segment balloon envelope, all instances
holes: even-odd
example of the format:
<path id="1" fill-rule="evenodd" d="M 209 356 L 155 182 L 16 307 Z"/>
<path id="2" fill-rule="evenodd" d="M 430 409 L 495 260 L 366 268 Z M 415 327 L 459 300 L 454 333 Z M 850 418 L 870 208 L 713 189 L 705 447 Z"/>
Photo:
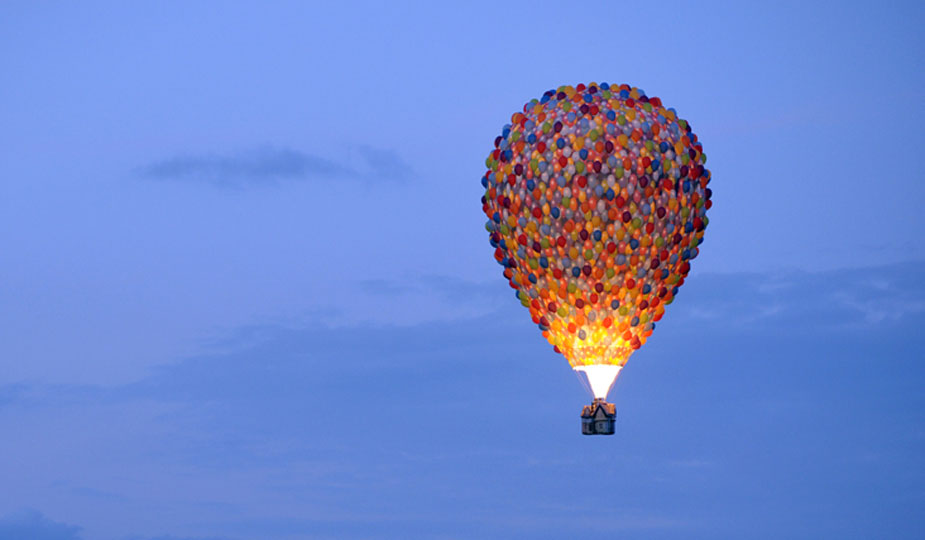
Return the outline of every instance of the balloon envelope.
<path id="1" fill-rule="evenodd" d="M 631 354 L 645 343 L 690 272 L 690 261 L 698 255 L 711 203 L 710 176 L 702 146 L 688 123 L 657 99 L 632 86 L 590 83 L 553 89 L 524 105 L 503 128 L 485 162 L 483 210 L 488 218 L 486 226 L 496 259 L 519 300 L 552 346 L 575 368 L 598 365 L 623 366 Z M 599 381 L 592 393 L 605 395 L 619 370 L 583 370 L 591 382 L 593 372 Z"/>

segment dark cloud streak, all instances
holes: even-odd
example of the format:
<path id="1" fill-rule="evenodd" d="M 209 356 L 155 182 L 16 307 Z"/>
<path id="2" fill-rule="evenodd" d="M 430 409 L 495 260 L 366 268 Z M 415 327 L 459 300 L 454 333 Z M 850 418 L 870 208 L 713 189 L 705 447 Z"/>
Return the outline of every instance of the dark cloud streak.
<path id="1" fill-rule="evenodd" d="M 363 145 L 356 148 L 365 162 L 371 175 L 385 180 L 402 181 L 408 180 L 414 177 L 414 172 L 408 163 L 407 163 L 396 153 L 390 150 L 376 148 L 369 146 Z"/>
<path id="2" fill-rule="evenodd" d="M 206 183 L 221 187 L 239 187 L 259 185 L 274 185 L 284 180 L 311 180 L 341 178 L 373 182 L 378 181 L 404 181 L 413 177 L 413 169 L 394 151 L 359 145 L 356 150 L 360 159 L 350 159 L 351 166 L 339 161 L 292 149 L 267 147 L 233 154 L 191 154 L 179 155 L 151 163 L 136 170 L 139 176 L 152 180 Z"/>

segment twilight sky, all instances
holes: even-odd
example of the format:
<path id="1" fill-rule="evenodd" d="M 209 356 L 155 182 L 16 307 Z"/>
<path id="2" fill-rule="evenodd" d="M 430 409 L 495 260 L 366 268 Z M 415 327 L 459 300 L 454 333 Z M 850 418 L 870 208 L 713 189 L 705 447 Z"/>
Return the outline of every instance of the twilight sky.
<path id="1" fill-rule="evenodd" d="M 918 3 L 669 4 L 658 9 L 623 3 L 400 3 L 10 3 L 0 6 L 0 466 L 0 540 L 214 540 L 330 538 L 920 538 L 925 529 L 925 181 L 915 159 L 925 148 L 924 8 Z M 563 359 L 552 351 L 515 300 L 491 255 L 479 201 L 485 156 L 509 115 L 551 87 L 589 81 L 634 84 L 679 110 L 705 143 L 714 194 L 705 244 L 681 293 L 646 346 L 634 355 L 611 396 L 618 409 L 617 436 L 588 438 L 579 434 L 578 412 L 588 398 Z"/>

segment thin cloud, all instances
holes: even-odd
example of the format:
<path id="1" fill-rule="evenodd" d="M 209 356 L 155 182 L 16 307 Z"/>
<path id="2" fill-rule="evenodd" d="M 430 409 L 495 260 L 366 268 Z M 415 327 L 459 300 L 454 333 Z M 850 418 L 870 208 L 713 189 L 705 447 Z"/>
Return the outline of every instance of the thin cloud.
<path id="1" fill-rule="evenodd" d="M 356 172 L 336 162 L 317 156 L 289 149 L 261 149 L 234 155 L 189 155 L 177 156 L 149 164 L 141 169 L 141 176 L 158 180 L 202 181 L 219 185 L 258 184 L 274 183 L 286 179 L 300 179 L 316 177 L 354 176 Z"/>
<path id="2" fill-rule="evenodd" d="M 427 275 L 418 277 L 403 279 L 378 279 L 364 280 L 360 282 L 360 288 L 365 292 L 376 295 L 392 297 L 406 297 L 412 294 L 425 294 L 429 296 L 437 296 L 448 300 L 459 301 L 491 301 L 498 298 L 497 292 L 501 287 L 496 283 L 475 282 L 452 276 L 442 275 Z"/>
<path id="3" fill-rule="evenodd" d="M 130 537 L 126 540 L 231 540 L 231 538 L 223 536 L 194 537 L 184 536 L 161 535 L 152 537 L 146 536 L 136 536 Z"/>
<path id="4" fill-rule="evenodd" d="M 27 391 L 26 385 L 22 384 L 14 384 L 0 387 L 0 410 L 2 410 L 5 406 L 21 399 Z"/>
<path id="5" fill-rule="evenodd" d="M 765 275 L 753 273 L 695 275 L 680 291 L 679 302 L 668 309 L 667 320 L 694 319 L 721 320 L 731 327 L 760 329 L 776 333 L 783 326 L 795 325 L 817 331 L 823 329 L 841 329 L 897 322 L 925 312 L 925 289 L 917 281 L 908 279 L 910 275 L 916 275 L 921 262 L 908 262 L 868 268 L 833 270 L 818 273 L 792 272 L 782 275 Z"/>
<path id="6" fill-rule="evenodd" d="M 367 181 L 403 181 L 413 177 L 412 168 L 394 151 L 364 146 L 358 146 L 355 153 L 358 157 L 350 156 L 349 165 L 340 161 L 288 148 L 273 148 L 269 147 L 229 154 L 184 154 L 163 159 L 141 167 L 136 171 L 139 176 L 152 180 L 206 183 L 221 187 L 238 187 L 262 185 L 275 185 L 282 181 L 298 181 L 339 178 L 349 178 Z"/>
<path id="7" fill-rule="evenodd" d="M 863 269 L 832 270 L 818 273 L 803 272 L 775 273 L 698 274 L 690 278 L 690 282 L 680 289 L 679 301 L 667 309 L 666 322 L 686 320 L 720 322 L 725 326 L 759 331 L 774 332 L 794 324 L 804 328 L 841 330 L 859 325 L 893 323 L 925 312 L 925 288 L 907 276 L 914 274 L 921 263 L 910 262 Z M 360 281 L 360 290 L 374 298 L 390 298 L 399 305 L 409 305 L 417 298 L 425 298 L 454 307 L 478 307 L 478 315 L 485 315 L 511 303 L 502 292 L 508 289 L 500 279 L 496 282 L 475 282 L 444 275 L 426 275 L 401 279 L 380 279 Z"/>
<path id="8" fill-rule="evenodd" d="M 371 279 L 367 280 L 363 280 L 359 282 L 359 288 L 364 292 L 369 294 L 389 296 L 404 296 L 408 294 L 412 294 L 420 291 L 420 288 L 407 281 L 380 279 Z"/>
<path id="9" fill-rule="evenodd" d="M 693 469 L 700 469 L 713 467 L 716 465 L 714 461 L 694 458 L 688 458 L 686 459 L 677 459 L 668 461 L 668 465 L 674 467 Z"/>
<path id="10" fill-rule="evenodd" d="M 372 176 L 386 180 L 403 181 L 408 180 L 414 177 L 414 172 L 408 163 L 403 160 L 396 152 L 390 150 L 371 147 L 366 145 L 357 147 L 357 150 L 365 162 Z"/>

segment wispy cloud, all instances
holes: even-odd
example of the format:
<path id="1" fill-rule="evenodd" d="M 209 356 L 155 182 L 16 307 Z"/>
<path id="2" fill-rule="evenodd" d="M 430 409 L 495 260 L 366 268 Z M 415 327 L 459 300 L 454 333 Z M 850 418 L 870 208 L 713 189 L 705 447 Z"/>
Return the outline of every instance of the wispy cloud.
<path id="1" fill-rule="evenodd" d="M 514 305 L 505 293 L 506 287 L 500 280 L 491 282 L 478 282 L 445 275 L 426 275 L 422 276 L 411 276 L 401 279 L 372 279 L 359 282 L 356 291 L 364 296 L 363 309 L 349 315 L 353 319 L 372 320 L 391 325 L 404 325 L 439 320 L 462 320 L 480 317 Z"/>
<path id="2" fill-rule="evenodd" d="M 494 304 L 491 300 L 497 298 L 500 280 L 495 283 L 487 283 L 471 281 L 452 276 L 440 275 L 426 275 L 402 280 L 386 279 L 373 279 L 360 282 L 360 289 L 370 294 L 394 297 L 401 297 L 413 294 L 426 294 L 430 296 L 437 296 L 447 300 L 469 302 L 480 300 Z"/>
<path id="3" fill-rule="evenodd" d="M 27 390 L 26 386 L 22 384 L 12 384 L 14 385 L 0 386 L 0 409 L 3 409 L 4 406 L 20 399 Z"/>
<path id="4" fill-rule="evenodd" d="M 161 535 L 159 536 L 130 536 L 125 540 L 231 540 L 230 537 L 222 536 L 183 536 Z"/>
<path id="5" fill-rule="evenodd" d="M 668 465 L 673 467 L 688 468 L 694 468 L 696 469 L 714 467 L 716 463 L 710 460 L 692 458 L 688 458 L 686 459 L 674 459 L 668 461 Z"/>
<path id="6" fill-rule="evenodd" d="M 285 180 L 311 180 L 337 178 L 349 178 L 370 181 L 403 181 L 413 177 L 413 170 L 395 151 L 367 146 L 359 146 L 354 153 L 359 157 L 342 160 L 328 158 L 288 148 L 266 147 L 239 152 L 223 154 L 183 154 L 156 161 L 141 167 L 136 171 L 139 176 L 153 180 L 207 183 L 222 187 L 241 187 L 257 185 L 273 185 Z"/>
<path id="7" fill-rule="evenodd" d="M 357 146 L 357 151 L 364 160 L 370 174 L 375 177 L 386 180 L 404 181 L 410 179 L 414 176 L 414 172 L 410 165 L 405 161 L 394 151 L 385 149 L 377 148 L 365 145 Z"/>
<path id="8" fill-rule="evenodd" d="M 904 281 L 892 279 L 888 276 L 873 275 L 867 279 L 859 280 L 854 286 L 835 291 L 831 296 L 834 303 L 861 315 L 867 324 L 877 324 L 885 321 L 894 322 L 908 315 L 925 312 L 925 297 L 922 293 L 921 288 Z"/>
<path id="9" fill-rule="evenodd" d="M 155 162 L 142 168 L 139 173 L 144 177 L 160 180 L 204 181 L 220 185 L 271 183 L 284 179 L 354 175 L 354 171 L 333 161 L 320 157 L 289 149 L 274 149 L 266 148 L 232 155 L 181 155 Z"/>
<path id="10" fill-rule="evenodd" d="M 794 272 L 783 274 L 765 274 L 755 273 L 694 275 L 681 289 L 678 302 L 668 308 L 667 319 L 684 318 L 721 321 L 729 327 L 762 329 L 775 332 L 782 326 L 817 330 L 854 328 L 874 324 L 893 323 L 925 312 L 925 287 L 920 279 L 910 278 L 921 274 L 922 262 L 909 262 L 868 268 L 833 270 L 818 273 Z"/>

